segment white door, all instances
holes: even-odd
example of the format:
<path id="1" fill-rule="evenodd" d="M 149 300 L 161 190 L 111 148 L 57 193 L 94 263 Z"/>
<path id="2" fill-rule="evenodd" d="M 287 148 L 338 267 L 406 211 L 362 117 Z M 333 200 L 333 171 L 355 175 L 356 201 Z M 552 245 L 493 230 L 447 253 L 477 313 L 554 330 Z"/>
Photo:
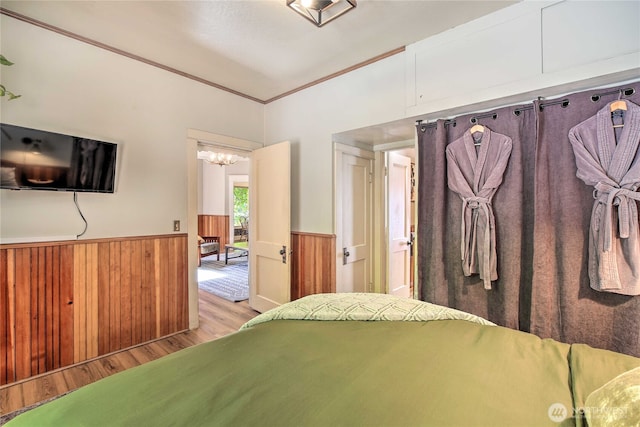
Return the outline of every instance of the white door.
<path id="1" fill-rule="evenodd" d="M 388 254 L 388 293 L 399 296 L 410 297 L 411 233 L 411 203 L 410 199 L 411 183 L 411 159 L 398 153 L 388 152 L 387 186 Z"/>
<path id="2" fill-rule="evenodd" d="M 283 142 L 253 151 L 251 157 L 251 169 L 249 177 L 250 186 L 249 253 L 249 274 L 250 292 L 249 305 L 260 313 L 290 301 L 290 148 L 289 142 Z"/>
<path id="3" fill-rule="evenodd" d="M 337 206 L 336 225 L 337 258 L 336 263 L 336 292 L 366 292 L 371 290 L 371 254 L 372 246 L 371 242 L 372 230 L 371 216 L 372 206 L 372 159 L 348 152 L 342 151 L 337 151 L 336 202 Z"/>

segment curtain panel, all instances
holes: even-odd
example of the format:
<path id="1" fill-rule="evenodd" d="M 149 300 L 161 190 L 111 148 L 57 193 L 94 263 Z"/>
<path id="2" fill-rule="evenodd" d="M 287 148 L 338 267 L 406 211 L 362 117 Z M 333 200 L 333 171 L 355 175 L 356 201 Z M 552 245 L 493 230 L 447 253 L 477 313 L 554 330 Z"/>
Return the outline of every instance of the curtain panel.
<path id="1" fill-rule="evenodd" d="M 618 87 L 585 91 L 555 99 L 514 106 L 417 125 L 418 147 L 418 296 L 423 300 L 471 312 L 501 325 L 570 343 L 579 342 L 640 357 L 640 296 L 635 297 L 597 291 L 590 287 L 588 271 L 589 227 L 593 202 L 593 188 L 576 177 L 576 161 L 568 136 L 570 128 L 589 118 L 618 97 L 640 105 L 640 82 Z M 461 255 L 462 224 L 462 198 L 448 187 L 446 148 L 466 132 L 475 122 L 512 139 L 512 150 L 503 178 L 491 202 L 495 221 L 497 277 L 488 291 L 477 274 L 469 276 L 463 274 Z M 634 94 L 626 95 L 619 90 L 634 88 Z"/>

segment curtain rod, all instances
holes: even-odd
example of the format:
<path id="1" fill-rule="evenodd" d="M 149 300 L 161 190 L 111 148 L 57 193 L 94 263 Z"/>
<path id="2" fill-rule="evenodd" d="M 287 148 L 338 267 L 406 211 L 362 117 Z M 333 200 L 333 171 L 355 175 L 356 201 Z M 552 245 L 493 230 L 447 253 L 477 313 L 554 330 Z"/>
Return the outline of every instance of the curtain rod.
<path id="1" fill-rule="evenodd" d="M 634 94 L 636 89 L 632 88 L 625 88 L 627 89 L 622 89 L 606 92 L 599 94 L 595 94 L 591 96 L 592 103 L 593 102 L 598 102 L 601 96 L 613 94 L 618 93 L 620 98 L 624 95 L 625 96 L 630 96 Z"/>
<path id="2" fill-rule="evenodd" d="M 614 94 L 618 93 L 620 98 L 633 95 L 635 92 L 635 88 L 628 88 L 624 89 L 618 89 L 611 91 L 593 94 L 591 97 L 591 102 L 598 102 L 602 96 Z M 570 104 L 569 98 L 564 98 L 562 99 L 545 102 L 541 102 L 539 105 L 539 111 L 543 112 L 546 107 L 555 105 L 559 105 L 563 108 L 567 108 Z M 490 117 L 496 120 L 499 114 L 493 112 L 476 115 L 470 118 L 471 124 L 476 124 L 480 118 L 485 118 Z M 427 129 L 437 127 L 437 121 L 426 124 L 422 126 L 423 120 L 416 120 L 416 126 L 421 126 L 420 131 L 424 131 Z M 514 109 L 512 114 L 519 116 L 524 111 L 530 110 L 534 108 L 533 104 L 520 107 Z M 444 121 L 444 127 L 452 124 L 455 128 L 456 124 L 456 119 L 449 119 Z"/>

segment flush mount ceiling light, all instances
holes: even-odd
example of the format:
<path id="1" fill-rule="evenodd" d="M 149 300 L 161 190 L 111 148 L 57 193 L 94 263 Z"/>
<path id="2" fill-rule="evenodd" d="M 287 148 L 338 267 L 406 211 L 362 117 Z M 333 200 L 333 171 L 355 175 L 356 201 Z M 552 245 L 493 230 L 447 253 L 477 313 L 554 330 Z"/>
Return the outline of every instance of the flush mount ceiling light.
<path id="1" fill-rule="evenodd" d="M 320 27 L 347 12 L 355 8 L 357 4 L 356 0 L 287 0 L 287 5 L 308 20 L 318 27 Z"/>

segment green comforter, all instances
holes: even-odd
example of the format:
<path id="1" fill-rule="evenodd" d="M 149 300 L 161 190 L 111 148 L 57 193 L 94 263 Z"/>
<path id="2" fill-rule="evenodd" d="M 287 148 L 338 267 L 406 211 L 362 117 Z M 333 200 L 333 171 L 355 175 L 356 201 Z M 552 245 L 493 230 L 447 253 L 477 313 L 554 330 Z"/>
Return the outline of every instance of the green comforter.
<path id="1" fill-rule="evenodd" d="M 509 329 L 459 320 L 411 321 L 341 321 L 272 320 L 256 324 L 226 337 L 190 348 L 86 386 L 64 397 L 17 417 L 8 426 L 287 426 L 574 426 L 572 386 L 583 394 L 619 373 L 608 373 L 590 383 L 572 379 L 569 365 L 571 346 Z M 638 359 L 590 349 L 582 357 L 597 357 L 599 362 L 622 358 L 618 370 L 640 365 Z M 567 407 L 568 418 L 558 423 L 550 415 L 549 408 Z M 589 370 L 590 362 L 583 362 L 582 368 Z"/>

